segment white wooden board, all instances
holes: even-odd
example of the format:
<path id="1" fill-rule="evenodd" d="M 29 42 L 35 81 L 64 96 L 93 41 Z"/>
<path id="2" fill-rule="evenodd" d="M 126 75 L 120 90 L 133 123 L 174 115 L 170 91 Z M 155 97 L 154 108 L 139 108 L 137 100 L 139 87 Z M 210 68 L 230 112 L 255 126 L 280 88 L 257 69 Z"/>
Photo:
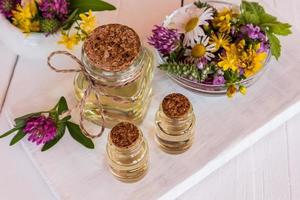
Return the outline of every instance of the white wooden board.
<path id="1" fill-rule="evenodd" d="M 10 80 L 13 74 L 14 65 L 16 60 L 16 55 L 15 55 L 5 46 L 0 43 L 0 50 L 1 54 L 0 56 L 1 62 L 0 71 L 0 115 L 1 113 L 1 109 L 3 105 L 6 93 L 7 93 Z"/>
<path id="2" fill-rule="evenodd" d="M 142 128 L 149 142 L 151 150 L 151 167 L 148 175 L 140 182 L 133 184 L 126 184 L 116 181 L 109 173 L 104 158 L 106 139 L 105 135 L 96 142 L 97 147 L 95 151 L 84 150 L 67 136 L 52 150 L 42 154 L 31 144 L 25 143 L 24 146 L 33 161 L 51 188 L 56 197 L 64 199 L 80 199 L 84 198 L 93 199 L 105 198 L 124 199 L 142 198 L 146 196 L 151 199 L 162 197 L 170 198 L 178 196 L 200 181 L 216 169 L 269 132 L 273 128 L 284 122 L 300 109 L 298 105 L 294 106 L 300 99 L 300 88 L 298 87 L 300 74 L 299 64 L 300 60 L 297 56 L 299 49 L 297 38 L 300 34 L 296 34 L 284 40 L 284 49 L 283 55 L 279 63 L 271 62 L 272 67 L 260 81 L 251 88 L 247 97 L 238 97 L 230 101 L 225 97 L 208 97 L 192 93 L 181 88 L 176 85 L 160 72 L 156 72 L 154 84 L 154 94 L 151 108 L 144 123 Z M 65 95 L 71 104 L 75 103 L 72 88 L 72 75 L 59 75 L 47 69 L 44 61 L 33 61 L 21 59 L 17 69 L 11 89 L 8 96 L 7 114 L 9 118 L 33 111 L 45 109 L 56 101 L 60 95 Z M 187 153 L 177 156 L 166 155 L 159 150 L 153 140 L 153 124 L 155 111 L 164 95 L 173 91 L 181 92 L 189 97 L 194 105 L 198 121 L 195 145 Z"/>

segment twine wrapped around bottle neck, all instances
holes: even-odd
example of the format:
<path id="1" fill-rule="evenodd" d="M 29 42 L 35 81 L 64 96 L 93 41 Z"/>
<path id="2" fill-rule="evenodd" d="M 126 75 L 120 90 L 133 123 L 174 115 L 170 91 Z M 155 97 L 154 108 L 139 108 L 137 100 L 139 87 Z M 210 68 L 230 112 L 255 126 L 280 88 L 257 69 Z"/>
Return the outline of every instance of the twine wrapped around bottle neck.
<path id="1" fill-rule="evenodd" d="M 80 102 L 76 105 L 73 109 L 79 107 L 80 112 L 80 116 L 79 125 L 84 134 L 88 137 L 92 139 L 99 137 L 102 135 L 105 129 L 105 122 L 102 107 L 100 103 L 100 96 L 103 96 L 111 98 L 115 101 L 119 101 L 125 103 L 131 103 L 136 101 L 136 99 L 126 100 L 120 96 L 110 95 L 103 92 L 102 89 L 104 87 L 112 87 L 114 88 L 123 87 L 133 82 L 141 76 L 142 68 L 135 74 L 129 79 L 121 84 L 117 84 L 113 86 L 109 86 L 104 83 L 94 80 L 92 76 L 88 72 L 85 68 L 84 64 L 77 57 L 70 53 L 66 51 L 53 51 L 48 57 L 47 63 L 49 67 L 53 70 L 58 73 L 76 73 L 81 72 L 89 83 Z M 100 115 L 103 123 L 101 129 L 99 133 L 95 135 L 90 134 L 86 129 L 83 124 L 84 120 L 84 106 L 88 98 L 92 91 L 94 91 L 96 97 L 96 101 L 99 103 L 100 111 Z M 66 69 L 62 67 L 59 69 L 51 64 L 51 59 L 56 55 L 64 55 L 69 57 L 77 63 L 80 69 Z M 62 114 L 71 113 L 71 109 Z"/>

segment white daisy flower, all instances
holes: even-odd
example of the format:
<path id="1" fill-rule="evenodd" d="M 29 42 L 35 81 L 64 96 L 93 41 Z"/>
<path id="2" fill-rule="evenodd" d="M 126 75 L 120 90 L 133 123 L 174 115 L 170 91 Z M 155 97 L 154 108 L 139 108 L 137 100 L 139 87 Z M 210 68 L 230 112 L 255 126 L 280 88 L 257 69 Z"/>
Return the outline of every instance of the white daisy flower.
<path id="1" fill-rule="evenodd" d="M 205 7 L 201 8 L 196 7 L 198 6 L 192 5 L 192 6 L 178 10 L 173 16 L 167 18 L 165 22 L 165 24 L 168 28 L 177 29 L 179 33 L 184 33 L 184 36 L 183 45 L 188 46 L 193 46 L 200 41 L 200 37 L 206 35 L 201 27 L 202 25 L 206 25 L 209 23 L 206 21 L 213 19 L 213 10 L 214 9 Z"/>
<path id="2" fill-rule="evenodd" d="M 199 43 L 193 45 L 192 48 L 193 49 L 186 49 L 185 54 L 186 56 L 190 56 L 194 58 L 195 59 L 199 59 L 204 58 L 208 60 L 208 61 L 212 60 L 210 59 L 215 57 L 215 55 L 211 52 L 214 52 L 215 48 L 215 44 L 209 44 L 209 37 L 207 36 L 203 36 L 199 38 Z"/>

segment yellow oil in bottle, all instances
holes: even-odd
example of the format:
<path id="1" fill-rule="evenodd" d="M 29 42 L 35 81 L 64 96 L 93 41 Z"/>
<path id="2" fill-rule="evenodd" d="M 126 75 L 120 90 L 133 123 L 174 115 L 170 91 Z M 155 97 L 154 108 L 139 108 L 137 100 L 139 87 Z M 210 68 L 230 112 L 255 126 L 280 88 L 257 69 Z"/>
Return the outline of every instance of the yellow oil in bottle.
<path id="1" fill-rule="evenodd" d="M 155 133 L 155 139 L 160 148 L 164 151 L 170 154 L 179 154 L 184 152 L 190 148 L 193 143 L 194 139 L 195 127 L 195 117 L 191 103 L 187 103 L 191 106 L 183 113 L 185 114 L 175 117 L 169 116 L 165 113 L 163 108 L 162 103 L 159 108 L 156 114 L 155 123 L 156 132 Z M 170 110 L 177 110 L 176 106 L 181 103 L 178 101 L 173 101 L 171 106 L 169 105 Z M 170 94 L 176 96 L 182 96 L 184 95 L 178 94 Z"/>
<path id="2" fill-rule="evenodd" d="M 143 136 L 142 131 L 132 124 L 128 126 L 134 126 L 138 131 L 138 135 L 136 140 L 132 143 L 127 146 L 123 146 L 121 147 L 116 144 L 112 138 L 112 133 L 114 129 L 121 125 L 126 131 L 131 132 L 130 127 L 125 127 L 129 125 L 128 124 L 121 122 L 113 128 L 111 132 L 108 136 L 108 142 L 106 148 L 107 155 L 106 153 L 107 160 L 111 173 L 119 180 L 125 182 L 135 182 L 143 178 L 146 174 L 148 170 L 149 160 L 149 152 L 148 145 L 146 140 Z M 127 135 L 122 135 L 123 140 Z"/>
<path id="3" fill-rule="evenodd" d="M 101 93 L 108 94 L 112 96 L 117 96 L 122 99 L 114 99 L 113 97 L 109 97 L 101 95 L 99 95 L 99 101 L 98 102 L 94 93 L 98 91 L 93 91 L 88 98 L 84 107 L 84 117 L 88 120 L 96 124 L 100 125 L 104 125 L 107 127 L 111 127 L 118 123 L 122 121 L 128 121 L 133 123 L 138 124 L 142 121 L 147 110 L 151 99 L 152 91 L 151 83 L 153 78 L 153 66 L 154 58 L 151 52 L 147 49 L 143 48 L 143 55 L 139 65 L 142 69 L 140 76 L 135 80 L 127 85 L 120 87 L 113 87 L 105 86 L 101 87 Z M 74 82 L 75 96 L 80 101 L 83 97 L 85 91 L 89 84 L 85 77 L 82 73 L 76 75 Z M 104 123 L 101 117 L 101 112 L 104 118 Z"/>

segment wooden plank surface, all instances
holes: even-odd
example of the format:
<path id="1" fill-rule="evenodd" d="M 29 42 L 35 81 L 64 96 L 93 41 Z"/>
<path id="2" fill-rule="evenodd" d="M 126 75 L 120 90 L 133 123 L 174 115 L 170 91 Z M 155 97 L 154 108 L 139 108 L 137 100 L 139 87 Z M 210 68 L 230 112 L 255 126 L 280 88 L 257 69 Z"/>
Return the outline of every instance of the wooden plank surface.
<path id="1" fill-rule="evenodd" d="M 298 154 L 300 141 L 299 131 L 300 119 L 300 115 L 298 115 L 274 131 L 262 140 L 210 176 L 202 182 L 192 188 L 178 198 L 181 200 L 190 200 L 202 198 L 206 200 L 222 199 L 231 200 L 295 200 L 300 198 L 300 175 L 299 171 L 300 161 Z"/>
<path id="2" fill-rule="evenodd" d="M 300 158 L 299 154 L 300 150 L 300 115 L 298 115 L 292 120 L 288 122 L 286 127 L 287 137 L 288 157 L 289 163 L 288 161 L 289 173 L 289 178 L 290 178 L 288 183 L 290 186 L 291 194 L 291 198 L 289 199 L 293 200 L 300 199 L 300 169 L 299 171 L 300 165 Z"/>
<path id="3" fill-rule="evenodd" d="M 4 138 L 0 140 L 0 159 L 1 157 L 0 174 L 1 177 L 0 182 L 0 200 L 18 200 L 22 199 L 27 200 L 52 200 L 55 198 L 50 191 L 48 186 L 44 180 L 43 180 L 38 171 L 25 153 L 24 148 L 20 145 L 16 145 L 12 147 L 8 145 L 13 136 L 9 136 L 11 137 Z M 4 115 L 0 115 L 0 133 L 7 131 L 11 127 Z"/>
<path id="4" fill-rule="evenodd" d="M 53 150 L 42 154 L 31 144 L 25 143 L 30 156 L 39 167 L 51 187 L 55 189 L 58 196 L 64 199 L 70 199 L 93 198 L 97 197 L 121 199 L 138 199 L 146 196 L 150 199 L 155 199 L 171 192 L 176 195 L 182 193 L 196 182 L 201 181 L 203 177 L 198 176 L 191 182 L 184 182 L 199 172 L 205 177 L 212 171 L 204 167 L 209 163 L 213 163 L 218 167 L 224 164 L 228 157 L 237 155 L 231 149 L 236 147 L 240 150 L 251 145 L 252 140 L 258 139 L 268 132 L 269 128 L 274 128 L 286 118 L 275 118 L 279 121 L 271 121 L 276 117 L 281 117 L 282 112 L 291 107 L 300 100 L 300 89 L 298 85 L 300 73 L 300 60 L 297 56 L 299 45 L 295 45 L 300 34 L 295 34 L 283 41 L 283 54 L 279 63 L 272 61 L 266 75 L 250 89 L 246 98 L 239 96 L 231 101 L 224 97 L 208 97 L 190 92 L 179 87 L 160 72 L 156 71 L 154 85 L 154 94 L 152 104 L 144 123 L 141 127 L 148 139 L 151 151 L 151 169 L 146 177 L 138 183 L 130 185 L 118 182 L 109 173 L 104 159 L 106 139 L 105 135 L 96 141 L 97 149 L 92 152 L 81 148 L 67 136 Z M 65 94 L 70 102 L 74 103 L 72 84 L 73 75 L 62 75 L 53 73 L 46 68 L 46 63 L 21 59 L 15 75 L 17 77 L 13 83 L 11 91 L 8 96 L 9 102 L 6 110 L 14 116 L 20 115 L 35 110 L 45 109 L 54 103 L 61 94 Z M 184 154 L 177 156 L 166 155 L 159 150 L 153 140 L 153 125 L 154 115 L 161 99 L 169 92 L 181 92 L 189 97 L 194 106 L 198 121 L 195 144 L 189 151 Z M 250 142 L 246 139 L 253 133 L 258 133 Z M 181 183 L 189 185 L 184 188 L 177 188 Z M 94 186 L 101 186 L 101 190 L 93 190 Z M 113 193 L 110 188 L 116 188 L 119 193 Z M 39 74 L 35 78 L 32 83 L 32 74 Z M 31 102 L 25 108 L 22 102 Z M 65 65 L 69 66 L 66 60 L 61 60 Z M 27 83 L 25 91 L 23 83 Z M 243 146 L 239 146 L 243 140 Z M 32 66 L 30 71 L 28 66 Z M 284 63 L 285 67 L 281 67 Z"/>
<path id="5" fill-rule="evenodd" d="M 1 62 L 0 71 L 1 69 L 0 78 L 0 115 L 1 113 L 1 112 L 5 98 L 11 78 L 13 74 L 14 69 L 14 65 L 16 61 L 16 55 L 15 55 L 5 46 L 0 43 L 0 51 L 1 52 L 0 57 Z"/>
<path id="6" fill-rule="evenodd" d="M 271 135 L 252 148 L 236 158 L 217 172 L 184 194 L 180 199 L 198 199 L 194 197 L 202 197 L 207 200 L 214 199 L 253 199 L 258 200 L 269 199 L 273 196 L 279 196 L 272 199 L 288 200 L 300 198 L 300 172 L 299 174 L 300 160 L 298 156 L 300 140 L 299 132 L 300 126 L 300 115 L 286 123 L 285 128 L 281 127 L 280 133 L 275 131 L 276 136 Z M 279 18 L 293 24 L 294 28 L 299 30 L 299 24 L 300 16 L 298 11 L 300 7 L 300 2 L 293 0 L 289 1 L 279 0 L 265 0 L 271 7 L 279 13 Z M 265 162 L 263 156 L 272 156 L 265 160 L 281 161 L 276 169 L 273 162 Z M 266 155 L 265 146 L 267 146 L 271 151 L 282 152 L 277 154 Z M 240 181 L 232 183 L 230 180 L 236 178 L 237 173 Z M 245 172 L 239 175 L 237 168 Z M 269 173 L 268 178 L 265 177 L 265 173 L 262 169 Z M 280 177 L 273 182 L 268 179 Z M 285 148 L 289 149 L 287 154 L 285 154 Z M 281 139 L 276 141 L 276 137 Z M 246 195 L 241 197 L 241 193 Z M 229 198 L 228 193 L 232 195 Z M 269 141 L 272 136 L 271 142 Z"/>

